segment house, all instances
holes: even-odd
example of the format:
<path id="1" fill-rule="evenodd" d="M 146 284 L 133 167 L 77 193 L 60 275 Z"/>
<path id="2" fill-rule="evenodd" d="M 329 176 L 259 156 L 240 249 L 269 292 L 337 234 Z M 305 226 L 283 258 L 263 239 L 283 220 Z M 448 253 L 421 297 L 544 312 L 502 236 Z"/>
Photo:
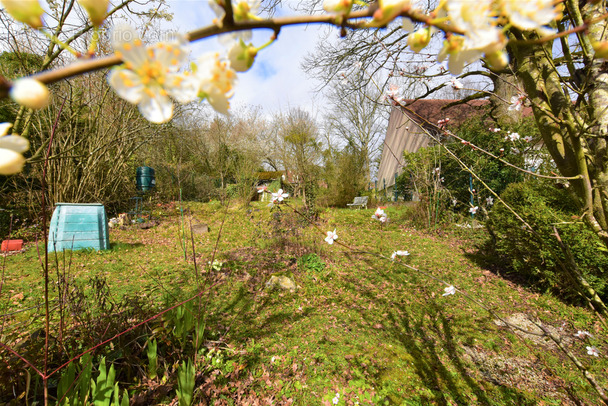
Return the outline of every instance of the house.
<path id="1" fill-rule="evenodd" d="M 403 164 L 403 151 L 416 152 L 421 148 L 431 145 L 435 142 L 427 134 L 442 136 L 438 126 L 447 124 L 456 125 L 462 123 L 469 117 L 483 113 L 490 105 L 489 100 L 473 100 L 466 103 L 449 106 L 459 100 L 444 100 L 438 99 L 428 100 L 421 99 L 417 100 L 405 100 L 402 105 L 394 106 L 390 117 L 377 176 L 376 190 L 392 197 L 396 177 L 402 172 Z"/>

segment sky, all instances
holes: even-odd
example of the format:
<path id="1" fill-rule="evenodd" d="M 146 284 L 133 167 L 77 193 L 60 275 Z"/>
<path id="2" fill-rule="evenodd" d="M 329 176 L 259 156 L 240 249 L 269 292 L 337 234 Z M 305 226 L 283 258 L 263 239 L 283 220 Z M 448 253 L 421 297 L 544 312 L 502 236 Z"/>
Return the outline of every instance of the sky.
<path id="1" fill-rule="evenodd" d="M 300 107 L 315 115 L 323 108 L 323 98 L 317 91 L 319 83 L 305 74 L 300 66 L 304 56 L 313 51 L 319 35 L 323 30 L 318 26 L 292 26 L 283 28 L 277 41 L 258 53 L 255 62 L 249 71 L 238 74 L 238 83 L 231 101 L 231 108 L 236 109 L 242 106 L 261 106 L 264 114 L 284 112 L 293 107 Z M 215 15 L 206 1 L 178 0 L 168 0 L 169 10 L 174 16 L 171 27 L 182 32 L 209 25 Z M 225 49 L 215 37 L 192 43 L 192 55 L 196 57 L 206 52 Z M 253 46 L 260 46 L 266 43 L 272 34 L 272 30 L 258 30 L 253 33 Z M 286 8 L 277 11 L 276 15 L 292 15 L 296 12 Z M 332 34 L 338 39 L 338 30 L 334 29 Z"/>

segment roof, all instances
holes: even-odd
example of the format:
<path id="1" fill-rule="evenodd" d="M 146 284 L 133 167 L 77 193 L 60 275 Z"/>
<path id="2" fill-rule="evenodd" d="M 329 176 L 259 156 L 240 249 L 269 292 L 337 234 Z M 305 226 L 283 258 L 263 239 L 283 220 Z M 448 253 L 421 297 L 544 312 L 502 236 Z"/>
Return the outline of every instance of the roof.
<path id="1" fill-rule="evenodd" d="M 477 115 L 484 112 L 490 105 L 490 101 L 486 99 L 472 100 L 466 103 L 459 104 L 444 108 L 446 105 L 457 102 L 459 100 L 441 99 L 410 99 L 403 102 L 405 111 L 411 119 L 420 124 L 430 123 L 437 126 L 438 121 L 449 118 L 449 125 L 460 125 L 473 115 Z"/>

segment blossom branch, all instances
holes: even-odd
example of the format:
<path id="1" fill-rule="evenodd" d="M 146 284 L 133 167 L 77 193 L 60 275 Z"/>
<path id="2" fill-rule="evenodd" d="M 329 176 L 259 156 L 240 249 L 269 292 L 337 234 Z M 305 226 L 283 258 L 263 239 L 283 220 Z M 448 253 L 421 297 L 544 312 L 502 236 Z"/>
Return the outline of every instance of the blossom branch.
<path id="1" fill-rule="evenodd" d="M 244 31 L 255 29 L 271 29 L 277 34 L 282 27 L 306 24 L 327 24 L 342 28 L 359 29 L 366 28 L 367 20 L 373 16 L 375 9 L 371 7 L 365 10 L 353 12 L 344 17 L 336 14 L 314 15 L 305 15 L 282 17 L 253 21 L 232 22 L 224 18 L 222 27 L 215 25 L 206 26 L 184 34 L 188 41 L 192 42 L 226 33 Z M 118 56 L 113 54 L 108 56 L 89 59 L 82 59 L 64 67 L 32 75 L 31 78 L 48 85 L 69 78 L 120 64 L 123 60 Z M 445 32 L 457 33 L 461 34 L 460 30 L 440 22 L 434 22 L 429 16 L 409 9 L 399 15 L 406 17 L 414 21 L 430 24 Z M 0 77 L 0 98 L 6 98 L 12 86 L 11 82 L 4 78 Z"/>

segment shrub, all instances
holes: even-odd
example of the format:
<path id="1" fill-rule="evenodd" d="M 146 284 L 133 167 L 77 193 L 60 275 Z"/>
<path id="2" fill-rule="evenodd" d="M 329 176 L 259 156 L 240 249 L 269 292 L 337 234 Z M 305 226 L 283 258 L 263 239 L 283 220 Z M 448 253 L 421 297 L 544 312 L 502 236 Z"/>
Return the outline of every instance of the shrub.
<path id="1" fill-rule="evenodd" d="M 575 201 L 565 189 L 560 189 L 548 182 L 534 180 L 526 182 L 515 183 L 508 186 L 501 196 L 537 233 L 540 238 L 525 228 L 521 222 L 502 204 L 497 204 L 489 214 L 487 225 L 495 237 L 494 246 L 495 252 L 503 258 L 515 272 L 541 288 L 558 292 L 562 297 L 572 299 L 577 295 L 575 284 L 571 277 L 565 273 L 558 261 L 567 262 L 566 257 L 558 244 L 553 228 L 556 227 L 563 241 L 570 249 L 577 265 L 583 276 L 603 299 L 608 298 L 608 253 L 595 233 L 588 229 L 578 217 L 579 211 Z"/>

